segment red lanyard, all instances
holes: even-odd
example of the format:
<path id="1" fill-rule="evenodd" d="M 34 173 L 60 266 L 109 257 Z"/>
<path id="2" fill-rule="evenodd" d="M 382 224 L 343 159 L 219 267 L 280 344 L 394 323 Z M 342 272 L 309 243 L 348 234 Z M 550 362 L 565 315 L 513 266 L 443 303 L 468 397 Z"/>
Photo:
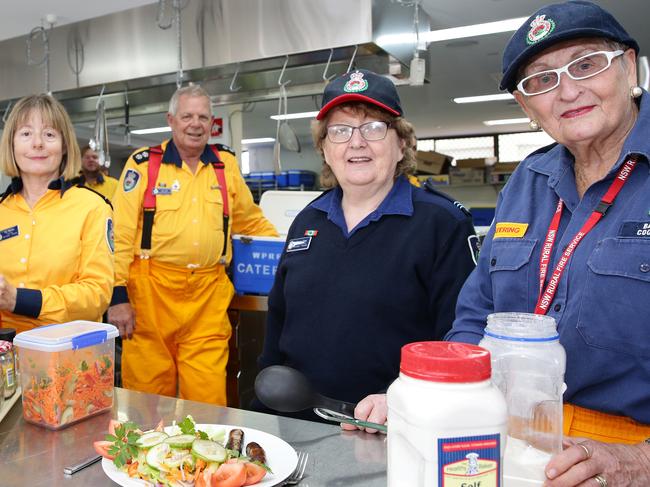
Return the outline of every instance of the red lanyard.
<path id="1" fill-rule="evenodd" d="M 603 198 L 564 251 L 555 268 L 545 289 L 544 285 L 548 270 L 548 266 L 558 229 L 564 205 L 562 199 L 559 200 L 555 213 L 551 221 L 542 250 L 540 260 L 540 274 L 539 278 L 540 288 L 540 295 L 535 310 L 535 314 L 546 314 L 557 290 L 561 278 L 566 266 L 574 251 L 585 235 L 591 231 L 604 215 L 608 209 L 613 203 L 628 178 L 636 163 L 636 157 L 627 160 L 621 167 Z"/>

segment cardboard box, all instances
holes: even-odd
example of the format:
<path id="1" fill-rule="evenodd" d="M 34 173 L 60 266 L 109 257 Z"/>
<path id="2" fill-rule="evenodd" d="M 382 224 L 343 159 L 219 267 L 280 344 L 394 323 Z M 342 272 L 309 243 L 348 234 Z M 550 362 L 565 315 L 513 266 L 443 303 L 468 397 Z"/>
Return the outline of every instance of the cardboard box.
<path id="1" fill-rule="evenodd" d="M 513 163 L 498 163 L 490 167 L 486 171 L 486 182 L 489 184 L 505 184 L 518 165 L 518 161 Z"/>
<path id="2" fill-rule="evenodd" d="M 467 184 L 484 184 L 485 180 L 485 172 L 483 168 L 468 168 L 450 167 L 449 170 L 450 185 Z"/>
<path id="3" fill-rule="evenodd" d="M 496 162 L 495 158 L 470 158 L 466 159 L 456 159 L 455 167 L 463 169 L 472 168 L 484 168 Z"/>
<path id="4" fill-rule="evenodd" d="M 417 156 L 417 170 L 419 173 L 434 174 L 446 174 L 448 169 L 451 164 L 452 158 L 449 156 L 432 151 L 417 151 L 416 158 Z"/>

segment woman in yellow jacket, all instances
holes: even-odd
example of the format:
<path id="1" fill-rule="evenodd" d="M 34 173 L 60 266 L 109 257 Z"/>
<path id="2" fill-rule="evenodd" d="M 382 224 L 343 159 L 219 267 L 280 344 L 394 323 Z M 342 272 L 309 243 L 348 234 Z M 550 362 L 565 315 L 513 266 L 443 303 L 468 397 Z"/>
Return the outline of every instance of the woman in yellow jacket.
<path id="1" fill-rule="evenodd" d="M 113 232 L 112 209 L 102 197 L 89 189 L 73 185 L 70 180 L 78 174 L 80 167 L 80 152 L 69 116 L 59 102 L 47 95 L 32 95 L 22 99 L 16 104 L 7 121 L 0 144 L 0 171 L 12 178 L 10 185 L 0 198 L 0 314 L 2 325 L 25 331 L 40 325 L 64 322 L 78 319 L 99 320 L 108 304 L 114 279 L 113 264 Z"/>

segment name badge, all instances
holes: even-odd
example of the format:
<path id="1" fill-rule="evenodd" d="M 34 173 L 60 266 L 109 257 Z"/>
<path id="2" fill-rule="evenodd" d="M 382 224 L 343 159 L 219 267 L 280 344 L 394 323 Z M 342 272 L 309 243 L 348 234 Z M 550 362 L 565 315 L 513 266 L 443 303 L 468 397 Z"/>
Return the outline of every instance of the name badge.
<path id="1" fill-rule="evenodd" d="M 172 193 L 172 188 L 162 187 L 158 187 L 154 188 L 153 193 L 155 195 L 171 195 Z"/>
<path id="2" fill-rule="evenodd" d="M 11 227 L 1 230 L 0 231 L 0 241 L 6 240 L 10 238 L 15 237 L 19 235 L 19 228 L 16 224 L 16 226 Z"/>
<path id="3" fill-rule="evenodd" d="M 623 224 L 619 233 L 619 237 L 638 238 L 650 238 L 650 221 L 645 222 L 626 222 Z"/>
<path id="4" fill-rule="evenodd" d="M 288 242 L 286 251 L 289 252 L 301 251 L 309 249 L 312 238 L 311 236 L 307 236 L 309 237 L 304 237 L 293 239 Z"/>
<path id="5" fill-rule="evenodd" d="M 493 238 L 522 238 L 525 234 L 529 225 L 530 224 L 524 223 L 500 222 L 496 224 L 494 236 Z"/>

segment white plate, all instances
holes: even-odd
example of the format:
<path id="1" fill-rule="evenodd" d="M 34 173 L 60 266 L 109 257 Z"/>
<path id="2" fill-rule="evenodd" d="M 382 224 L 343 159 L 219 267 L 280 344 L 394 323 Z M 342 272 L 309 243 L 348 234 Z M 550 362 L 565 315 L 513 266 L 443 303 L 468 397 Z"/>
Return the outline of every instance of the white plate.
<path id="1" fill-rule="evenodd" d="M 273 435 L 254 429 L 231 425 L 196 424 L 196 429 L 205 431 L 209 433 L 213 430 L 220 429 L 225 430 L 226 438 L 232 429 L 241 429 L 244 433 L 244 446 L 243 450 L 245 453 L 245 445 L 251 442 L 256 442 L 263 448 L 266 454 L 267 462 L 274 474 L 267 473 L 261 482 L 255 485 L 259 487 L 268 487 L 276 485 L 286 479 L 294 470 L 297 464 L 297 455 L 295 450 L 283 440 Z M 102 467 L 107 476 L 122 487 L 141 487 L 150 483 L 129 477 L 126 473 L 121 471 L 114 465 L 113 461 L 103 458 Z"/>

